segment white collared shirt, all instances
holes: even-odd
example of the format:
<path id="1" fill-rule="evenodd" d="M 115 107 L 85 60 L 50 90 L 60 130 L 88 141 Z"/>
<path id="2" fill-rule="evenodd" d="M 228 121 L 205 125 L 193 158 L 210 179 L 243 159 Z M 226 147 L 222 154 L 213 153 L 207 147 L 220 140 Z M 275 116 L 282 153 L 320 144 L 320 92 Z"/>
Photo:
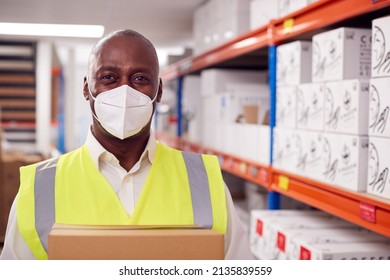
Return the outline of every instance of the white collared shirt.
<path id="1" fill-rule="evenodd" d="M 129 172 L 124 169 L 114 155 L 106 150 L 96 139 L 89 130 L 86 142 L 87 147 L 95 164 L 117 194 L 128 214 L 131 215 L 137 201 L 154 159 L 157 145 L 157 141 L 152 130 L 151 135 L 139 161 L 135 164 Z M 248 237 L 234 208 L 231 196 L 225 185 L 228 220 L 227 230 L 225 236 L 225 259 L 253 259 L 249 244 Z M 32 253 L 27 246 L 18 229 L 16 217 L 16 204 L 14 200 L 10 213 L 3 250 L 1 254 L 0 259 L 35 259 Z"/>

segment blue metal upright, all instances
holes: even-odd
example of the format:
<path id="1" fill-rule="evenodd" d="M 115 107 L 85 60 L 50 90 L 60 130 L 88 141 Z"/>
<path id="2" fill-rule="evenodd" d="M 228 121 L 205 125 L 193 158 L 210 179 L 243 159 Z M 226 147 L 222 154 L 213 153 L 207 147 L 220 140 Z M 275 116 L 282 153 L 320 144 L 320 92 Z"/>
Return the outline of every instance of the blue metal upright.
<path id="1" fill-rule="evenodd" d="M 270 117 L 269 115 L 270 123 L 270 162 L 272 166 L 273 160 L 273 130 L 276 124 L 276 83 L 277 71 L 276 73 L 277 57 L 276 46 L 274 45 L 268 47 L 268 55 L 269 77 L 270 99 Z M 268 192 L 268 208 L 272 210 L 276 209 L 280 209 L 280 194 L 276 192 Z"/>
<path id="2" fill-rule="evenodd" d="M 177 137 L 181 137 L 182 135 L 182 100 L 183 94 L 182 90 L 183 84 L 183 76 L 181 76 L 177 78 L 177 119 Z"/>
<path id="3" fill-rule="evenodd" d="M 59 76 L 59 90 L 58 105 L 57 103 L 58 109 L 58 114 L 57 118 L 58 124 L 58 130 L 57 147 L 58 151 L 62 154 L 65 153 L 65 120 L 64 105 L 65 101 L 64 90 L 64 76 L 63 71 L 60 71 Z"/>

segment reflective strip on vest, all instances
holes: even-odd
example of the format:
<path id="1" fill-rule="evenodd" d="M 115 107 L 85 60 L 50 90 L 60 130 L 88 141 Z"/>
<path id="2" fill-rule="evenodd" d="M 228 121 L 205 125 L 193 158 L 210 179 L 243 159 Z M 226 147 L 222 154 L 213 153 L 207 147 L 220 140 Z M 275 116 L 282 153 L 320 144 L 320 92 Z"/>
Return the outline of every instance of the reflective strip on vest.
<path id="1" fill-rule="evenodd" d="M 211 203 L 207 172 L 206 171 L 201 154 L 190 153 L 186 152 L 182 152 L 186 167 L 189 181 L 191 196 L 192 203 L 194 216 L 194 223 L 201 226 L 212 229 L 213 224 L 212 207 Z"/>
<path id="2" fill-rule="evenodd" d="M 55 221 L 55 199 L 54 195 L 55 189 L 55 180 L 56 168 L 58 160 L 58 157 L 53 159 L 43 162 L 37 165 L 34 186 L 35 214 L 35 226 L 39 236 L 41 242 L 47 253 L 48 245 L 48 235 L 50 232 Z"/>
<path id="3" fill-rule="evenodd" d="M 55 177 L 58 158 L 55 158 L 41 163 L 37 165 L 34 184 L 35 216 L 35 226 L 42 244 L 47 253 L 48 247 L 48 236 L 55 221 Z M 186 166 L 188 177 L 194 216 L 194 224 L 196 224 L 211 229 L 213 225 L 212 207 L 211 203 L 207 172 L 201 155 L 193 153 L 181 152 Z"/>

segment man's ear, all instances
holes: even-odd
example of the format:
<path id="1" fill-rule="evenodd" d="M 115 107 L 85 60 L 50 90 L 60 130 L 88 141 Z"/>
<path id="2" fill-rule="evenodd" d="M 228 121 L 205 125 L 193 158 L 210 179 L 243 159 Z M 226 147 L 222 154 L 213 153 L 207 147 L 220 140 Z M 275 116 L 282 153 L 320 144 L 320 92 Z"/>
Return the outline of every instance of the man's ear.
<path id="1" fill-rule="evenodd" d="M 88 101 L 89 101 L 89 91 L 87 78 L 88 77 L 84 76 L 83 94 L 85 99 Z"/>
<path id="2" fill-rule="evenodd" d="M 157 100 L 158 104 L 160 102 L 162 97 L 163 89 L 162 79 L 160 77 L 159 79 L 159 83 L 157 96 Z"/>

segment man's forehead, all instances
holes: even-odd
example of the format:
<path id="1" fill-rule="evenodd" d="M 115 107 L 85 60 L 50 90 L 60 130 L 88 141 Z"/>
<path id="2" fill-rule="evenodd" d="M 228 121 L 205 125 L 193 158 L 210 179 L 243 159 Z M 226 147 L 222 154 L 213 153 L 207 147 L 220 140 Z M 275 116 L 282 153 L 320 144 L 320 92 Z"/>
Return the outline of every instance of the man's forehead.
<path id="1" fill-rule="evenodd" d="M 123 35 L 119 35 L 110 38 L 97 44 L 94 49 L 91 53 L 91 59 L 96 61 L 96 60 L 111 54 L 115 54 L 119 53 L 124 54 L 130 54 L 136 51 L 142 51 L 142 56 L 144 60 L 148 56 L 152 57 L 152 59 L 155 55 L 157 59 L 157 57 L 153 48 L 148 41 L 141 37 L 131 37 Z"/>

